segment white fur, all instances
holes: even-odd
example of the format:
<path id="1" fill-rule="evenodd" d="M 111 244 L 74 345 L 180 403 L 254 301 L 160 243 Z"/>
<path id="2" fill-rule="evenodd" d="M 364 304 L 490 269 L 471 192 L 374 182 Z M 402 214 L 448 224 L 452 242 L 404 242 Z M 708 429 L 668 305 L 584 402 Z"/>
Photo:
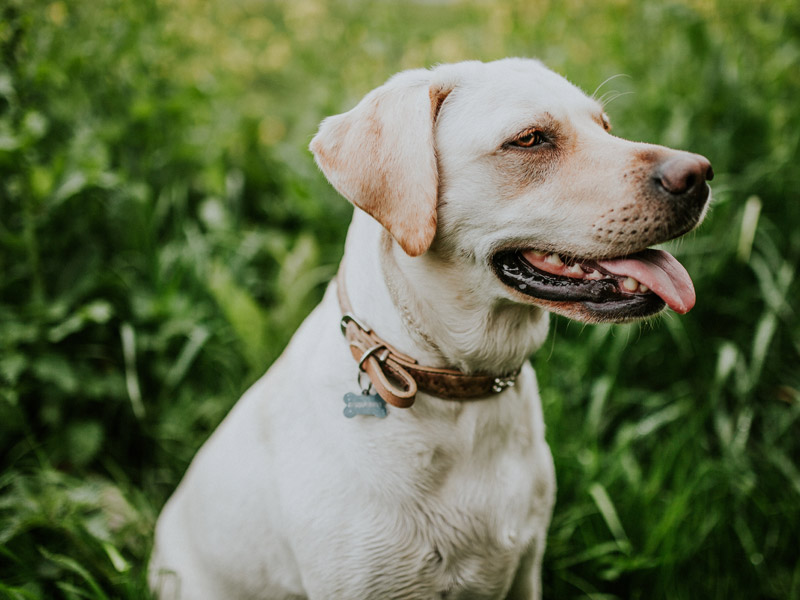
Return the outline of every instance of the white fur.
<path id="1" fill-rule="evenodd" d="M 526 358 L 545 340 L 548 313 L 516 297 L 498 281 L 488 265 L 492 252 L 506 244 L 559 245 L 599 255 L 623 243 L 591 238 L 588 225 L 608 207 L 623 204 L 629 195 L 621 174 L 627 157 L 646 146 L 611 137 L 602 127 L 602 107 L 536 61 L 511 59 L 487 64 L 472 62 L 401 74 L 371 94 L 351 112 L 325 120 L 311 147 L 328 178 L 357 206 L 345 251 L 347 287 L 356 314 L 394 346 L 425 364 L 501 374 L 523 366 L 516 386 L 486 400 L 462 402 L 443 400 L 420 393 L 410 410 L 389 408 L 388 418 L 342 416 L 344 394 L 358 391 L 356 365 L 341 334 L 334 283 L 268 373 L 249 390 L 201 450 L 159 519 L 150 582 L 163 599 L 320 599 L 539 598 L 542 556 L 555 493 L 555 483 L 534 373 Z M 540 165 L 543 175 L 527 182 L 511 176 L 524 168 L 502 144 L 520 131 L 544 122 L 557 123 L 571 151 Z"/>

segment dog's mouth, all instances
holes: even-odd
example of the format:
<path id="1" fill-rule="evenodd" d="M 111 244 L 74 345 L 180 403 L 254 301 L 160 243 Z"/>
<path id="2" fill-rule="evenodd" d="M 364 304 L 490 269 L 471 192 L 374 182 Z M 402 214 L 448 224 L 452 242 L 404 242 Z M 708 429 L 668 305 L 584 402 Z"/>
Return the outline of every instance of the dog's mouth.
<path id="1" fill-rule="evenodd" d="M 492 258 L 493 269 L 503 283 L 517 292 L 541 302 L 546 308 L 581 320 L 604 321 L 621 321 L 651 316 L 667 306 L 683 315 L 695 305 L 695 293 L 693 283 L 685 268 L 670 254 L 662 250 L 649 249 L 619 258 L 598 260 L 569 257 L 551 252 L 542 252 L 532 249 L 499 251 Z"/>

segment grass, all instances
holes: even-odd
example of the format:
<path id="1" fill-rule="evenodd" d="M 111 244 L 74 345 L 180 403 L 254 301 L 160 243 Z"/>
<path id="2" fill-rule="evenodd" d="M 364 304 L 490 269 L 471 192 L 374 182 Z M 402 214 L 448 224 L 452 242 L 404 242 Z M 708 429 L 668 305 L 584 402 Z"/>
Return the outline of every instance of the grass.
<path id="1" fill-rule="evenodd" d="M 246 387 L 267 368 L 319 297 L 341 254 L 350 209 L 317 172 L 305 148 L 321 117 L 348 109 L 365 93 L 400 69 L 471 58 L 491 59 L 509 55 L 537 56 L 587 90 L 605 98 L 617 135 L 703 152 L 715 164 L 714 207 L 702 228 L 672 248 L 695 279 L 699 302 L 693 312 L 640 325 L 587 327 L 556 318 L 547 345 L 534 356 L 560 485 L 545 565 L 545 598 L 670 598 L 800 598 L 800 329 L 797 312 L 800 221 L 800 10 L 793 1 L 675 0 L 660 3 L 614 2 L 379 3 L 307 0 L 264 2 L 3 0 L 0 4 L 0 550 L 0 598 L 145 598 L 144 570 L 156 516 L 194 453 Z"/>

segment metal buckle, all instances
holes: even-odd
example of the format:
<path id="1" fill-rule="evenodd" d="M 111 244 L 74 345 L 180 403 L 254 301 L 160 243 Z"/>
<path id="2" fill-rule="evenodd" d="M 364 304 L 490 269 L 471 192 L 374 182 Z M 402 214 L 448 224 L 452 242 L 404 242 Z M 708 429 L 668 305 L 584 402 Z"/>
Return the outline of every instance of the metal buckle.
<path id="1" fill-rule="evenodd" d="M 367 333 L 371 333 L 371 328 L 359 320 L 356 316 L 349 312 L 342 316 L 340 323 L 341 330 L 344 335 L 346 332 L 346 327 L 349 322 L 353 322 L 362 330 Z"/>
<path id="2" fill-rule="evenodd" d="M 516 375 L 504 377 L 498 377 L 494 379 L 494 383 L 492 389 L 495 393 L 499 393 L 510 387 L 514 387 L 515 383 Z"/>
<path id="3" fill-rule="evenodd" d="M 383 344 L 376 344 L 364 352 L 358 363 L 357 382 L 363 394 L 369 394 L 370 389 L 373 388 L 371 380 L 364 368 L 364 362 L 371 356 L 375 355 L 379 362 L 384 363 L 390 352 Z M 361 378 L 362 374 L 367 374 L 367 385 L 363 386 Z M 377 354 L 375 353 L 383 348 L 383 353 Z"/>
<path id="4" fill-rule="evenodd" d="M 376 344 L 370 348 L 365 351 L 361 357 L 358 363 L 358 367 L 359 371 L 364 371 L 363 365 L 365 361 L 379 350 L 383 349 L 385 351 L 375 357 L 380 361 L 378 362 L 384 363 L 390 352 L 388 348 L 386 348 L 384 344 Z"/>

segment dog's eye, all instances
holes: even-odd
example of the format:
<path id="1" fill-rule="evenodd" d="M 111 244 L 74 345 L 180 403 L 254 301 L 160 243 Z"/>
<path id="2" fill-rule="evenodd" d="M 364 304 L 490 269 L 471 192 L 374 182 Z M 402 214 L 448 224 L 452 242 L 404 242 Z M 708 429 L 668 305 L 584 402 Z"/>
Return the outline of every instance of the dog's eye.
<path id="1" fill-rule="evenodd" d="M 530 148 L 544 143 L 546 139 L 543 133 L 537 130 L 531 130 L 511 141 L 511 145 L 522 148 Z"/>

